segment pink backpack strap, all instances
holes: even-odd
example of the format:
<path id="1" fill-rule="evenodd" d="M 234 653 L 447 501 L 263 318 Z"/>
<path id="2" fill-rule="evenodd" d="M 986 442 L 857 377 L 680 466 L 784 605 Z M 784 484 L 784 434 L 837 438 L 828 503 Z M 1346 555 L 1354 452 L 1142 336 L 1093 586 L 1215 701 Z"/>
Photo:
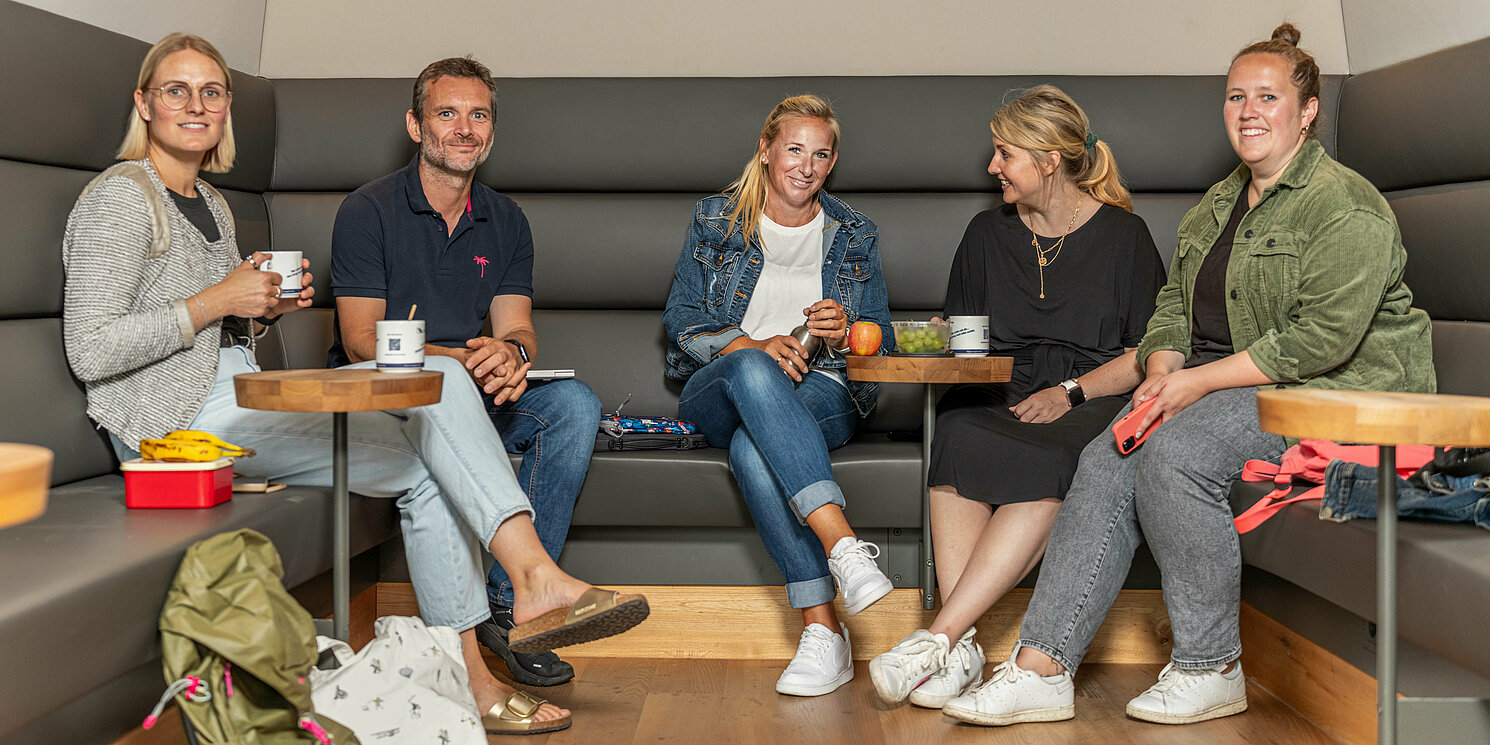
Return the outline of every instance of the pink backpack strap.
<path id="1" fill-rule="evenodd" d="M 1286 486 L 1276 490 L 1263 498 L 1234 519 L 1238 534 L 1244 534 L 1256 528 L 1287 505 L 1297 502 L 1322 499 L 1324 486 L 1320 485 L 1312 488 L 1295 497 L 1282 499 L 1291 490 Z"/>
<path id="2" fill-rule="evenodd" d="M 1334 459 L 1374 466 L 1378 463 L 1377 448 L 1373 446 L 1347 446 L 1324 440 L 1305 440 L 1284 453 L 1280 465 L 1258 460 L 1249 460 L 1243 467 L 1242 480 L 1254 482 L 1272 480 L 1276 488 L 1234 519 L 1237 532 L 1241 535 L 1251 531 L 1288 505 L 1297 502 L 1322 499 L 1324 487 L 1319 485 L 1291 498 L 1284 499 L 1290 491 L 1295 478 L 1312 483 L 1322 483 L 1325 467 Z M 1396 468 L 1398 474 L 1405 478 L 1433 459 L 1433 447 L 1419 445 L 1397 446 Z"/>

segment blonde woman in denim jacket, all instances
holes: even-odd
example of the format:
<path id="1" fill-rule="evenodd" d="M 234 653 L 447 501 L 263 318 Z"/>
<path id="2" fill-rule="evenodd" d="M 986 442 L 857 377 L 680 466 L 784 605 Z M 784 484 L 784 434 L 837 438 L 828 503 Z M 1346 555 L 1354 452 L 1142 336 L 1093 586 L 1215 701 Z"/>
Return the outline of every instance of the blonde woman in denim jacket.
<path id="1" fill-rule="evenodd" d="M 988 726 L 1073 717 L 1072 675 L 1121 587 L 1137 543 L 1147 539 L 1161 570 L 1163 594 L 1175 636 L 1171 658 L 1155 685 L 1128 703 L 1129 717 L 1166 724 L 1192 723 L 1243 712 L 1247 708 L 1238 625 L 1241 556 L 1227 493 L 1246 459 L 1276 459 L 1287 446 L 1284 438 L 1259 430 L 1254 390 L 1261 385 L 1430 392 L 1434 389 L 1429 322 L 1402 281 L 1406 256 L 1391 209 L 1367 180 L 1328 157 L 1312 135 L 1319 121 L 1318 67 L 1297 45 L 1299 31 L 1286 23 L 1267 41 L 1247 46 L 1234 58 L 1227 80 L 1224 116 L 1228 137 L 1243 163 L 1181 221 L 1177 254 L 1137 355 L 1147 375 L 1132 402 L 1155 401 L 1137 428 L 1159 427 L 1139 450 L 1120 456 L 1110 436 L 1099 437 L 1086 447 L 1053 533 L 1016 649 L 983 686 L 946 704 L 945 714 Z"/>
<path id="2" fill-rule="evenodd" d="M 846 380 L 842 356 L 850 323 L 865 319 L 881 325 L 883 338 L 893 338 L 873 222 L 821 190 L 838 157 L 839 126 L 828 102 L 811 94 L 781 101 L 765 121 L 754 157 L 726 192 L 698 202 L 680 258 L 663 319 L 668 339 L 667 376 L 687 381 L 679 400 L 679 416 L 698 425 L 713 447 L 729 448 L 731 468 L 769 553 L 786 579 L 788 602 L 802 610 L 805 628 L 795 657 L 777 682 L 777 692 L 809 697 L 829 693 L 854 677 L 847 630 L 840 626 L 832 605 L 836 584 L 851 615 L 887 595 L 892 585 L 875 564 L 878 548 L 857 538 L 843 516 L 844 497 L 832 475 L 828 452 L 847 443 L 859 419 L 873 409 L 875 386 Z M 814 361 L 790 332 L 804 323 L 825 351 Z"/>

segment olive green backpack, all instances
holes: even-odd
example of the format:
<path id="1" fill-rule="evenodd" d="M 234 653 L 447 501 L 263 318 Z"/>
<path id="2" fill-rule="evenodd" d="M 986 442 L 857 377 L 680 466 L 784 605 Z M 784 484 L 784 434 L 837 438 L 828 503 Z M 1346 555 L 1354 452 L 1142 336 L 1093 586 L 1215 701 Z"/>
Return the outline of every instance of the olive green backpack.
<path id="1" fill-rule="evenodd" d="M 286 745 L 297 743 L 357 745 L 357 738 L 344 726 L 314 713 L 308 673 L 318 658 L 313 618 L 284 590 L 281 559 L 267 536 L 246 529 L 202 540 L 189 548 L 169 591 L 159 622 L 167 691 L 146 722 L 146 729 L 153 725 L 165 703 L 176 697 L 190 738 L 203 745 Z"/>

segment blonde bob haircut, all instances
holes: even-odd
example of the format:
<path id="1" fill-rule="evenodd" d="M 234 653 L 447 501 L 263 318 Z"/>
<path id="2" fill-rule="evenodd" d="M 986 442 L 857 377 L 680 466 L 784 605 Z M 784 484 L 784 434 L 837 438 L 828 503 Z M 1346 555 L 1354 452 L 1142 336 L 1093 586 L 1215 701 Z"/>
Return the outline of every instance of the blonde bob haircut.
<path id="1" fill-rule="evenodd" d="M 223 73 L 228 91 L 233 91 L 232 75 L 224 58 L 212 44 L 199 36 L 178 32 L 167 35 L 150 49 L 141 65 L 137 86 L 142 91 L 148 87 L 162 61 L 168 56 L 176 52 L 189 49 L 203 54 L 212 59 Z M 148 123 L 140 114 L 137 107 L 131 103 L 129 119 L 125 136 L 116 154 L 116 159 L 135 160 L 148 156 L 149 140 Z M 205 154 L 202 170 L 211 173 L 224 173 L 230 171 L 236 158 L 236 151 L 230 106 L 221 138 L 216 146 Z"/>
<path id="2" fill-rule="evenodd" d="M 755 154 L 747 163 L 740 177 L 726 187 L 724 192 L 729 198 L 726 208 L 729 221 L 726 232 L 726 237 L 739 228 L 747 245 L 757 238 L 767 196 L 768 176 L 761 157 L 779 135 L 786 123 L 797 118 L 813 118 L 822 121 L 831 131 L 831 149 L 836 156 L 841 135 L 840 125 L 830 105 L 825 99 L 813 94 L 803 94 L 785 99 L 775 107 L 765 121 L 760 134 L 760 146 Z"/>
<path id="3" fill-rule="evenodd" d="M 1031 88 L 1009 92 L 1017 97 L 1005 103 L 995 114 L 989 125 L 994 137 L 1012 146 L 1026 150 L 1038 161 L 1051 151 L 1060 154 L 1062 173 L 1081 190 L 1101 202 L 1132 212 L 1132 195 L 1123 183 L 1113 154 L 1105 141 L 1089 137 L 1090 123 L 1084 111 L 1064 92 L 1052 85 L 1039 85 Z M 1094 144 L 1087 146 L 1089 138 Z"/>

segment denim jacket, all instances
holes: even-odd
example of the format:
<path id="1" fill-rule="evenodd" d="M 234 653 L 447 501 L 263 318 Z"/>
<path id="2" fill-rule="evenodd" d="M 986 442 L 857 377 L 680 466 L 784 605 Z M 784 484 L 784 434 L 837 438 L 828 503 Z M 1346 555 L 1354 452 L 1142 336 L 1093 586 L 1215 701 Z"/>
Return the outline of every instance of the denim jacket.
<path id="1" fill-rule="evenodd" d="M 1330 158 L 1317 141 L 1310 139 L 1241 221 L 1227 267 L 1225 304 L 1234 350 L 1247 352 L 1260 371 L 1279 384 L 1324 388 L 1425 392 L 1435 391 L 1429 317 L 1412 306 L 1412 294 L 1403 281 L 1406 254 L 1391 207 L 1369 181 Z M 1162 288 L 1137 356 L 1141 366 L 1154 351 L 1173 350 L 1191 356 L 1192 302 L 1196 275 L 1239 198 L 1243 200 L 1251 172 L 1242 164 L 1228 178 L 1212 187 L 1179 224 L 1179 242 L 1167 284 Z"/>
<path id="2" fill-rule="evenodd" d="M 669 343 L 666 358 L 666 376 L 683 381 L 717 357 L 724 347 L 745 334 L 739 327 L 763 267 L 763 249 L 758 238 L 746 246 L 739 226 L 726 237 L 728 196 L 720 194 L 698 201 L 678 262 L 663 320 Z M 849 323 L 868 319 L 882 327 L 882 354 L 894 345 L 887 296 L 879 257 L 876 224 L 840 200 L 822 191 L 818 197 L 826 218 L 823 234 L 822 297 L 834 299 L 844 307 Z M 860 416 L 867 416 L 876 402 L 877 384 L 852 381 L 848 383 Z M 843 357 L 831 353 L 820 358 L 816 365 L 827 368 L 845 368 Z"/>

